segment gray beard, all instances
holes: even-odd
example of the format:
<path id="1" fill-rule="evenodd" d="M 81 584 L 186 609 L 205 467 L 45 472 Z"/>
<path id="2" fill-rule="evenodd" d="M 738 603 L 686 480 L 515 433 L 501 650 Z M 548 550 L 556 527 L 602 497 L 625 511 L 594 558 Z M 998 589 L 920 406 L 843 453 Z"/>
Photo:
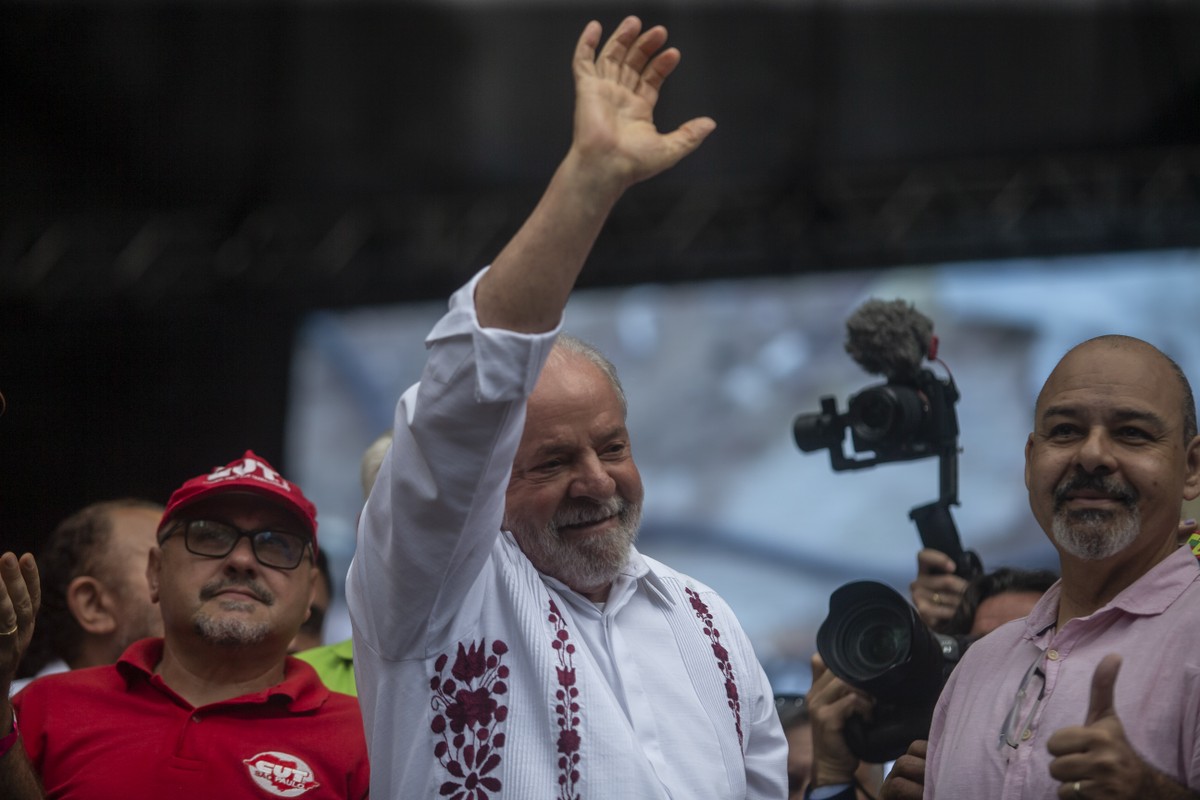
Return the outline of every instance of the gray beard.
<path id="1" fill-rule="evenodd" d="M 611 584 L 627 563 L 640 526 L 641 504 L 629 504 L 618 497 L 604 504 L 576 504 L 556 514 L 552 521 L 540 529 L 506 520 L 506 526 L 513 534 L 525 555 L 539 571 L 559 580 L 576 591 L 584 592 L 597 590 Z M 620 519 L 618 528 L 605 536 L 574 540 L 570 532 L 560 533 L 560 527 L 606 517 L 616 513 Z"/>
<path id="2" fill-rule="evenodd" d="M 193 621 L 194 630 L 203 640 L 212 645 L 225 646 L 254 645 L 263 642 L 270 632 L 270 625 L 265 622 L 250 623 L 242 620 L 223 617 L 213 617 L 206 614 L 198 614 Z"/>
<path id="3" fill-rule="evenodd" d="M 236 617 L 212 616 L 204 611 L 199 611 L 193 619 L 193 630 L 209 644 L 225 646 L 252 645 L 260 643 L 270 635 L 270 625 L 266 622 L 250 623 Z M 261 602 L 268 606 L 275 605 L 276 598 L 265 585 L 255 579 L 233 580 L 222 576 L 201 588 L 200 597 L 204 601 L 216 597 L 221 590 L 233 586 L 243 586 L 250 590 Z M 250 600 L 239 600 L 234 595 L 218 600 L 219 607 L 232 611 L 253 611 L 254 605 Z"/>
<path id="4" fill-rule="evenodd" d="M 1136 540 L 1141 528 L 1140 512 L 1135 505 L 1126 513 L 1118 515 L 1111 511 L 1097 510 L 1070 512 L 1059 510 L 1055 512 L 1052 525 L 1052 534 L 1055 542 L 1068 553 L 1083 560 L 1101 560 L 1121 552 Z"/>

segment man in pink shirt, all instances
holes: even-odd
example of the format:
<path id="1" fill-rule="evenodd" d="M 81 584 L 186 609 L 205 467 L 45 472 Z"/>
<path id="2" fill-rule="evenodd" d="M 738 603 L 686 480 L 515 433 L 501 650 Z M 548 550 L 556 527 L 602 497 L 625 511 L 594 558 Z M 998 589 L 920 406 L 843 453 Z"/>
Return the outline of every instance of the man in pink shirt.
<path id="1" fill-rule="evenodd" d="M 971 646 L 945 687 L 935 713 L 929 742 L 918 741 L 895 764 L 880 793 L 885 800 L 977 800 L 1199 798 L 1200 774 L 1200 534 L 1178 546 L 1195 528 L 1194 521 L 1177 522 L 1182 500 L 1200 497 L 1200 446 L 1192 388 L 1177 365 L 1150 344 L 1129 337 L 1105 335 L 1071 349 L 1054 370 L 1036 402 L 1034 430 L 1026 443 L 1026 480 L 1033 512 L 1059 553 L 1063 576 L 1024 617 L 1002 625 Z M 841 727 L 850 714 L 870 715 L 872 700 L 831 675 L 816 658 L 810 709 L 824 735 L 815 738 L 813 800 L 852 798 L 849 777 L 857 762 L 841 739 Z M 916 603 L 953 587 L 927 581 L 925 562 L 913 592 Z"/>
<path id="2" fill-rule="evenodd" d="M 925 762 L 923 795 L 926 799 L 1137 798 L 1195 798 L 1200 784 L 1200 569 L 1192 549 L 1176 545 L 1181 502 L 1200 496 L 1200 448 L 1192 390 L 1179 367 L 1155 347 L 1127 336 L 1104 336 L 1077 345 L 1057 364 L 1036 403 L 1034 429 L 1026 443 L 1026 480 L 1033 512 L 1060 555 L 1062 579 L 1044 595 L 1027 618 L 1008 623 L 972 646 L 947 683 L 935 713 Z M 885 786 L 885 798 L 920 796 L 920 742 Z"/>

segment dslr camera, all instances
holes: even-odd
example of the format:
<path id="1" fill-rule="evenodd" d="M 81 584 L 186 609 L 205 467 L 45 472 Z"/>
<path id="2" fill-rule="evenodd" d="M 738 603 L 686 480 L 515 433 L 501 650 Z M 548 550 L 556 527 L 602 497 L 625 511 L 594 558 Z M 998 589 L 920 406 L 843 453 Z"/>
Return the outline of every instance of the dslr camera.
<path id="1" fill-rule="evenodd" d="M 955 561 L 957 574 L 969 579 L 983 572 L 978 556 L 963 549 L 949 507 L 958 504 L 957 463 L 959 430 L 955 407 L 960 395 L 950 375 L 941 378 L 922 362 L 938 357 L 932 322 L 904 301 L 868 300 L 847 321 L 847 353 L 869 373 L 883 375 L 887 382 L 867 387 L 849 397 L 847 413 L 840 413 L 832 396 L 821 397 L 821 412 L 798 415 L 793 424 L 794 439 L 802 452 L 828 450 L 834 471 L 862 469 L 878 464 L 934 457 L 939 458 L 939 498 L 909 511 L 924 546 L 944 552 Z M 860 581 L 844 585 L 831 595 L 829 615 L 818 630 L 817 647 L 825 663 L 837 677 L 877 699 L 871 721 L 856 716 L 848 720 L 843 734 L 851 751 L 861 759 L 875 763 L 893 760 L 903 754 L 911 741 L 927 737 L 934 706 L 947 677 L 969 644 L 967 638 L 938 635 L 926 626 L 910 603 L 884 583 Z M 844 451 L 847 429 L 855 456 Z"/>
<path id="2" fill-rule="evenodd" d="M 859 758 L 870 763 L 881 763 L 899 758 L 913 740 L 928 738 L 934 707 L 947 678 L 971 642 L 969 637 L 938 634 L 925 625 L 914 608 L 897 592 L 885 584 L 872 581 L 856 581 L 840 587 L 831 596 L 829 614 L 818 630 L 817 649 L 829 669 L 845 682 L 873 696 L 877 701 L 870 721 L 856 715 L 847 720 L 842 734 L 850 750 Z"/>

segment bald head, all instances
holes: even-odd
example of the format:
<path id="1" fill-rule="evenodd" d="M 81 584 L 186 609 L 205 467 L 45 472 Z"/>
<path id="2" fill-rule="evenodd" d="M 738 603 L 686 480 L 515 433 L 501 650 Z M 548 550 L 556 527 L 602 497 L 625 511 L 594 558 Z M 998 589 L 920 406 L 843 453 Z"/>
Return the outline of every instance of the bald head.
<path id="1" fill-rule="evenodd" d="M 1174 380 L 1178 393 L 1182 437 L 1185 445 L 1197 435 L 1197 415 L 1193 391 L 1185 374 L 1179 365 L 1156 347 L 1138 338 L 1115 334 L 1109 334 L 1092 338 L 1077 345 L 1065 354 L 1047 380 L 1039 394 L 1035 408 L 1035 417 L 1042 413 L 1047 392 L 1057 375 L 1079 357 L 1094 352 L 1129 352 L 1142 355 L 1152 362 L 1157 362 L 1168 369 Z"/>

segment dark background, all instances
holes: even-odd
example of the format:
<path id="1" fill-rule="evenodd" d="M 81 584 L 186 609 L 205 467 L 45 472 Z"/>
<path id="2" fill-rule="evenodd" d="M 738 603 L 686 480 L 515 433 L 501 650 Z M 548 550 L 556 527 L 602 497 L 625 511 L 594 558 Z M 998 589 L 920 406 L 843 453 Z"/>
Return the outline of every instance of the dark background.
<path id="1" fill-rule="evenodd" d="M 0 548 L 31 548 L 60 518 L 88 502 L 126 494 L 164 499 L 181 481 L 252 449 L 286 468 L 283 431 L 294 326 L 307 310 L 441 298 L 494 255 L 528 212 L 570 139 L 570 52 L 587 18 L 598 18 L 609 32 L 627 11 L 666 25 L 684 57 L 659 106 L 660 127 L 707 113 L 720 125 L 698 154 L 623 199 L 583 280 L 588 286 L 850 269 L 924 262 L 1200 246 L 1200 7 L 1193 3 L 1015 2 L 880 2 L 594 4 L 234 3 L 5 3 L 0 6 L 0 389 L 8 399 L 0 424 Z"/>

